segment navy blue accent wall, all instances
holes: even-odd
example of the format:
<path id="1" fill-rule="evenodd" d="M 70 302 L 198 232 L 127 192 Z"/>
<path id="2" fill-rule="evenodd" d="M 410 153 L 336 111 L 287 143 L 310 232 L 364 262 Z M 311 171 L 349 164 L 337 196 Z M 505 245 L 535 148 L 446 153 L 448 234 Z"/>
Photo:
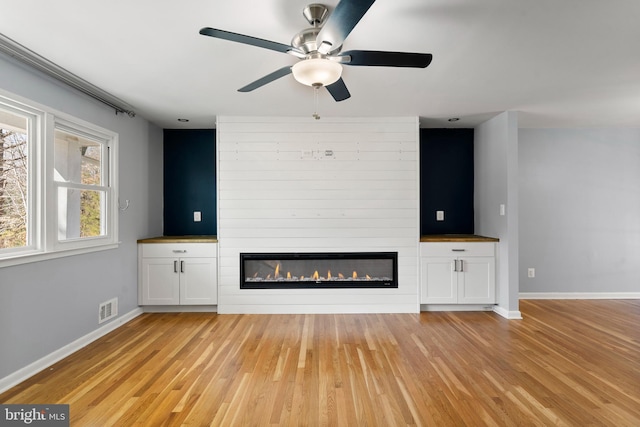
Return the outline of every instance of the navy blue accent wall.
<path id="1" fill-rule="evenodd" d="M 473 151 L 474 129 L 420 129 L 420 201 L 421 235 L 438 234 L 474 234 L 474 164 Z M 444 221 L 436 221 L 436 211 L 444 211 Z"/>
<path id="2" fill-rule="evenodd" d="M 182 130 L 164 129 L 163 163 L 164 215 L 164 236 L 201 235 L 217 235 L 216 198 L 216 136 L 215 129 Z M 194 222 L 194 211 L 200 211 L 202 216 L 202 222 Z"/>

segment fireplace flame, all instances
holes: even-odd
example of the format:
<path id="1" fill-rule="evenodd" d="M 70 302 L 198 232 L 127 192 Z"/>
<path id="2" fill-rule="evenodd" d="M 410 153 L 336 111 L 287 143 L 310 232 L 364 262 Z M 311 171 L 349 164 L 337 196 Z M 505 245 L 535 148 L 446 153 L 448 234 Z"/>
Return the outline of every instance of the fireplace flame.
<path id="1" fill-rule="evenodd" d="M 303 258 L 298 261 L 298 257 L 292 257 L 291 261 L 285 256 L 283 260 L 265 258 L 267 262 L 260 262 L 257 266 L 256 270 L 248 271 L 241 269 L 246 275 L 244 279 L 246 283 L 256 283 L 256 285 L 247 285 L 247 287 L 254 287 L 271 286 L 266 282 L 277 282 L 274 288 L 282 288 L 293 287 L 297 284 L 306 288 L 317 287 L 356 287 L 360 281 L 363 287 L 375 287 L 390 286 L 393 279 L 383 272 L 385 268 L 384 266 L 369 266 L 369 264 L 358 264 L 359 257 L 349 264 L 349 258 L 344 261 L 339 256 L 334 264 L 326 261 L 332 261 L 333 257 L 319 257 L 319 263 L 314 263 L 312 258 L 308 260 Z M 324 271 L 324 275 L 319 274 L 320 269 Z M 364 285 L 365 281 L 370 283 Z"/>

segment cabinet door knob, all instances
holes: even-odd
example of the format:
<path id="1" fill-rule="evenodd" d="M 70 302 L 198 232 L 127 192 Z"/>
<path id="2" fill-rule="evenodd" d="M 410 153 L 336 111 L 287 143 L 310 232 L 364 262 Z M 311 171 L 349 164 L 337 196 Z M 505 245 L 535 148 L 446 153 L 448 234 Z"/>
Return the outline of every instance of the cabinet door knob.
<path id="1" fill-rule="evenodd" d="M 174 261 L 174 273 L 177 273 L 178 272 L 177 267 L 177 262 L 179 261 L 175 260 Z"/>
<path id="2" fill-rule="evenodd" d="M 185 253 L 188 251 L 186 250 L 174 250 L 171 252 L 176 253 Z"/>
<path id="3" fill-rule="evenodd" d="M 463 252 L 466 250 L 464 249 L 452 249 L 453 252 Z"/>
<path id="4" fill-rule="evenodd" d="M 184 261 L 180 261 L 180 272 L 183 273 L 184 273 Z"/>

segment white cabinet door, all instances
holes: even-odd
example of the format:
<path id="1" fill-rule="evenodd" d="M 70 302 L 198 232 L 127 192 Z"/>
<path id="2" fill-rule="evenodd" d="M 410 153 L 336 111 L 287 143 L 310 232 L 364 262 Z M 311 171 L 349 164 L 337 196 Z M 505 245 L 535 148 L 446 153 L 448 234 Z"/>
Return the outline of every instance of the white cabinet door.
<path id="1" fill-rule="evenodd" d="M 143 258 L 141 264 L 141 305 L 172 305 L 179 304 L 179 282 L 178 261 L 173 259 L 165 258 Z"/>
<path id="2" fill-rule="evenodd" d="M 185 305 L 209 305 L 217 303 L 216 280 L 216 262 L 215 258 L 180 258 L 180 304 Z"/>
<path id="3" fill-rule="evenodd" d="M 139 245 L 139 305 L 217 305 L 217 245 L 208 243 L 147 243 Z"/>
<path id="4" fill-rule="evenodd" d="M 495 244 L 484 242 L 444 242 L 442 243 L 427 243 L 421 244 L 421 281 L 420 304 L 496 304 L 495 289 Z"/>
<path id="5" fill-rule="evenodd" d="M 457 277 L 458 273 L 454 271 L 454 258 L 432 257 L 421 258 L 421 304 L 453 304 L 457 303 L 458 299 Z"/>
<path id="6" fill-rule="evenodd" d="M 458 260 L 458 268 L 461 270 L 458 274 L 458 295 L 457 302 L 460 304 L 495 304 L 495 261 L 493 257 L 469 257 Z"/>

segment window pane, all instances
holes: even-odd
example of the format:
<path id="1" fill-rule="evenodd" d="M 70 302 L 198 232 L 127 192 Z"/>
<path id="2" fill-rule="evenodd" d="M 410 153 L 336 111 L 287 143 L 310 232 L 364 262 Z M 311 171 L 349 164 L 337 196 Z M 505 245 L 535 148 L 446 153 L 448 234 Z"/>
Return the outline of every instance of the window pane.
<path id="1" fill-rule="evenodd" d="M 5 109 L 0 108 L 0 249 L 17 248 L 27 246 L 28 242 L 27 233 L 27 213 L 28 205 L 27 201 L 28 181 L 27 159 L 28 139 L 27 129 L 28 121 L 25 117 L 19 116 Z"/>
<path id="2" fill-rule="evenodd" d="M 55 130 L 55 150 L 54 157 L 55 177 L 56 181 L 79 183 L 89 185 L 102 185 L 101 171 L 102 155 L 103 144 L 69 132 L 58 129 Z"/>
<path id="3" fill-rule="evenodd" d="M 61 187 L 58 191 L 58 240 L 65 240 L 92 237 L 96 237 L 104 235 L 104 211 L 105 195 L 104 191 L 85 190 L 66 188 Z"/>

